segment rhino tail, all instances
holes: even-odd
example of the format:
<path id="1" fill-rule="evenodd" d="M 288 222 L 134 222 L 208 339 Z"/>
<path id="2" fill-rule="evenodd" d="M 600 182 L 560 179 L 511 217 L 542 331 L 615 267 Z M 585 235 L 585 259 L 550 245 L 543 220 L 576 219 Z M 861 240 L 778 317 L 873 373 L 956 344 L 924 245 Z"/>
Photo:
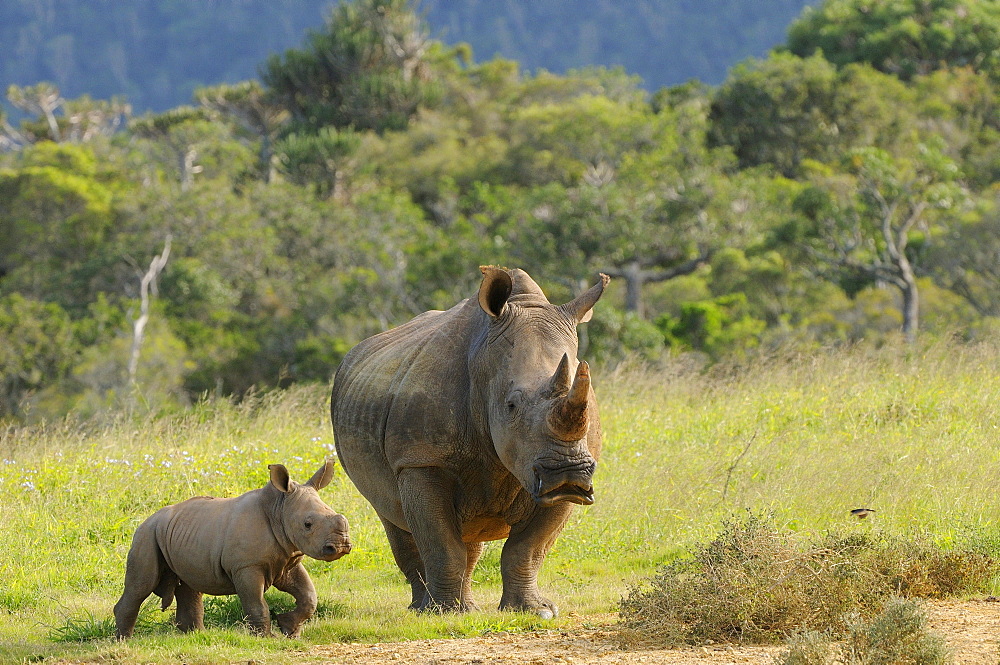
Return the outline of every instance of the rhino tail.
<path id="1" fill-rule="evenodd" d="M 178 577 L 171 571 L 167 571 L 161 578 L 158 584 L 154 590 L 154 593 L 161 598 L 161 610 L 166 610 L 173 602 L 176 588 L 178 584 Z"/>

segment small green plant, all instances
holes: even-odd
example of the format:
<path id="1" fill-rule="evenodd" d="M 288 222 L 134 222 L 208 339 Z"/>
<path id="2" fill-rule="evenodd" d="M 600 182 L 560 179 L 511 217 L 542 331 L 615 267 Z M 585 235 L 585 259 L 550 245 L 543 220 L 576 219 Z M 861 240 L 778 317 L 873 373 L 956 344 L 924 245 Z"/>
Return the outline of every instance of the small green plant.
<path id="1" fill-rule="evenodd" d="M 49 639 L 55 642 L 83 642 L 111 637 L 115 635 L 115 623 L 113 617 L 99 617 L 89 611 L 85 611 L 81 616 L 68 617 L 63 625 L 54 627 L 49 630 Z"/>
<path id="2" fill-rule="evenodd" d="M 847 665 L 942 665 L 951 661 L 951 656 L 941 637 L 927 630 L 927 618 L 916 601 L 890 597 L 878 615 L 867 621 L 855 612 L 844 617 L 848 637 L 839 645 L 830 632 L 807 631 L 795 634 L 786 641 L 788 649 L 777 655 L 773 661 L 774 665 L 833 665 L 838 662 Z"/>
<path id="3" fill-rule="evenodd" d="M 894 598 L 887 601 L 883 610 L 874 620 L 867 622 L 855 615 L 847 620 L 848 638 L 843 647 L 843 662 L 847 665 L 876 665 L 898 663 L 911 663 L 915 665 L 938 665 L 950 662 L 950 655 L 943 639 L 927 630 L 927 619 L 916 601 Z"/>
<path id="4" fill-rule="evenodd" d="M 773 661 L 773 665 L 834 665 L 837 661 L 838 651 L 829 634 L 824 632 L 814 631 L 806 631 L 792 635 L 786 641 L 788 649 L 777 655 Z"/>

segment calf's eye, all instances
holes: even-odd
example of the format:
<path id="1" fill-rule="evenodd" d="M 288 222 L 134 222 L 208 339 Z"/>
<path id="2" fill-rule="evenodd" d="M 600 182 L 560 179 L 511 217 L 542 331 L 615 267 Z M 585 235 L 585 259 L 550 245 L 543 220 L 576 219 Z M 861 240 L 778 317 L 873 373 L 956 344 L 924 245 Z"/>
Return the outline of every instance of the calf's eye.
<path id="1" fill-rule="evenodd" d="M 312 525 L 312 522 L 310 521 L 306 521 L 304 524 L 305 528 L 307 529 L 311 529 Z"/>

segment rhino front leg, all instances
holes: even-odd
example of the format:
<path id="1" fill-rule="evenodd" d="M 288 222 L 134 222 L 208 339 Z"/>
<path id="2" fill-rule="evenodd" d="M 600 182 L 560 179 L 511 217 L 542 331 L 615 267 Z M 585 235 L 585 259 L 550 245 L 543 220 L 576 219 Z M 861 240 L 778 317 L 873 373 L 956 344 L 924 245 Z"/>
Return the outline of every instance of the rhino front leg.
<path id="1" fill-rule="evenodd" d="M 204 615 L 203 594 L 181 582 L 176 588 L 175 595 L 177 604 L 176 625 L 183 632 L 204 629 Z"/>
<path id="2" fill-rule="evenodd" d="M 462 603 L 469 611 L 478 610 L 478 605 L 473 598 L 472 587 L 473 572 L 484 550 L 484 543 L 480 542 L 476 543 L 467 543 L 467 561 L 465 575 L 463 580 Z"/>
<path id="3" fill-rule="evenodd" d="M 538 510 L 533 517 L 524 523 L 513 526 L 501 552 L 501 569 L 503 592 L 499 607 L 503 610 L 530 611 L 547 620 L 558 615 L 558 607 L 540 594 L 537 584 L 538 573 L 547 553 L 568 520 L 572 506 L 567 504 L 554 506 Z"/>
<path id="4" fill-rule="evenodd" d="M 420 609 L 428 603 L 425 581 L 426 577 L 423 563 L 420 557 L 420 553 L 412 534 L 402 529 L 385 519 L 381 518 L 395 561 L 411 586 L 412 601 L 408 609 Z"/>
<path id="5" fill-rule="evenodd" d="M 253 568 L 244 568 L 233 575 L 232 579 L 241 603 L 243 612 L 247 619 L 251 632 L 267 637 L 272 637 L 269 609 L 264 599 L 265 584 L 263 571 Z"/>
<path id="6" fill-rule="evenodd" d="M 452 498 L 454 494 L 453 482 L 442 471 L 431 468 L 402 469 L 398 476 L 404 515 L 424 566 L 426 594 L 417 610 L 464 611 L 469 608 L 463 603 L 463 589 L 468 560 L 467 545 L 462 541 L 459 523 Z"/>
<path id="7" fill-rule="evenodd" d="M 276 619 L 283 634 L 290 638 L 298 638 L 301 633 L 301 625 L 315 614 L 317 606 L 317 596 L 314 585 L 303 565 L 299 562 L 288 570 L 274 582 L 274 586 L 278 589 L 292 595 L 296 602 L 295 608 L 288 612 L 276 615 Z"/>

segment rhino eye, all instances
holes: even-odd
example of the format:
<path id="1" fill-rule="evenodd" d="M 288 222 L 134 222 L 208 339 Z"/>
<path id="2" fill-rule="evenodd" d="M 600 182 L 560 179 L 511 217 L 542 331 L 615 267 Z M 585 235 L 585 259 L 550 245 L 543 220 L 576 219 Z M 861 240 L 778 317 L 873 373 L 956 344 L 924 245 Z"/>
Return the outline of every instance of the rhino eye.
<path id="1" fill-rule="evenodd" d="M 305 528 L 307 529 L 311 529 L 312 525 L 312 521 L 308 521 L 308 519 L 304 524 Z"/>

